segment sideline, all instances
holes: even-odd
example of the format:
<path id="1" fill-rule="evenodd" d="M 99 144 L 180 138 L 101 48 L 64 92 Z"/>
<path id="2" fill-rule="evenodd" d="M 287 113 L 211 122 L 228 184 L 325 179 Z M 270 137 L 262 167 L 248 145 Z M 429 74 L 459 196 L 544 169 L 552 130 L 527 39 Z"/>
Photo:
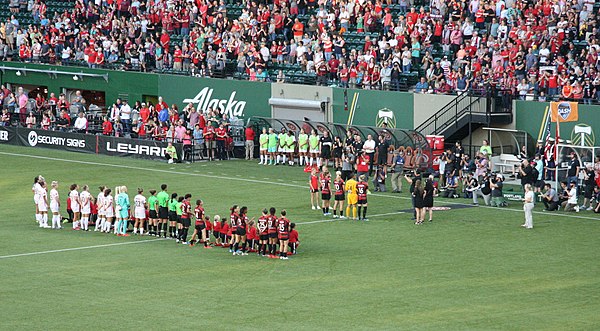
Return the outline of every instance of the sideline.
<path id="1" fill-rule="evenodd" d="M 350 219 L 348 219 L 342 220 L 337 218 L 335 219 L 329 219 L 313 221 L 301 222 L 294 222 L 298 225 L 312 224 L 338 221 L 345 222 L 349 221 L 356 222 L 361 222 Z M 406 213 L 400 211 L 398 212 L 393 212 L 380 214 L 368 215 L 368 218 L 374 218 L 378 217 L 392 215 L 402 214 Z"/>
<path id="2" fill-rule="evenodd" d="M 161 238 L 154 239 L 143 240 L 124 242 L 108 244 L 87 246 L 70 248 L 53 250 L 25 253 L 9 255 L 0 256 L 0 259 L 14 258 L 17 257 L 29 256 L 47 254 L 71 251 L 84 250 L 88 249 L 97 248 L 116 246 L 144 243 L 165 240 Z"/>
<path id="3" fill-rule="evenodd" d="M 135 170 L 141 170 L 180 175 L 230 180 L 264 184 L 269 184 L 279 186 L 293 187 L 305 189 L 307 186 L 278 182 L 267 182 L 260 180 L 235 177 L 230 177 L 206 174 L 202 174 L 193 172 L 184 172 L 151 168 L 137 167 L 115 164 L 94 162 L 88 161 L 72 160 L 34 155 L 5 152 L 0 152 L 0 155 L 7 155 L 19 157 L 25 157 L 37 159 L 75 163 L 102 166 Z M 557 214 L 551 214 L 554 212 L 533 211 L 534 214 L 558 216 L 568 218 L 592 220 L 600 220 L 600 218 L 566 214 L 565 213 Z M 504 208 L 499 208 L 483 205 L 479 205 L 478 208 L 485 208 L 500 211 L 523 212 L 522 209 Z M 409 200 L 411 198 L 378 193 L 371 196 L 396 199 Z M 467 203 L 455 202 L 447 200 L 443 201 L 447 204 L 464 205 L 471 206 Z"/>

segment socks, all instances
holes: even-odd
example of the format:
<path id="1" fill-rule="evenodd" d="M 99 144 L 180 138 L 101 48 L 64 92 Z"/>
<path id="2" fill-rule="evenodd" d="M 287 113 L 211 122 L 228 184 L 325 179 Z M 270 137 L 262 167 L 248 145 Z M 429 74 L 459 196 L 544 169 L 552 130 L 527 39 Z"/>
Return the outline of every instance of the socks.
<path id="1" fill-rule="evenodd" d="M 82 217 L 81 224 L 82 224 L 81 228 L 82 230 L 86 230 L 87 232 L 89 223 L 89 218 L 87 217 Z"/>
<path id="2" fill-rule="evenodd" d="M 362 207 L 364 208 L 363 211 L 363 216 L 362 216 L 364 220 L 366 218 L 367 210 L 367 206 Z"/>
<path id="3" fill-rule="evenodd" d="M 309 165 L 312 166 L 313 164 L 313 157 L 310 157 L 309 161 L 310 159 L 310 161 Z"/>
<path id="4" fill-rule="evenodd" d="M 181 239 L 179 239 L 183 242 L 186 242 L 187 240 L 187 236 L 188 228 L 182 228 L 184 229 L 180 229 L 181 235 Z"/>
<path id="5" fill-rule="evenodd" d="M 355 219 L 357 218 L 357 207 L 353 207 L 352 210 L 354 220 Z M 349 216 L 349 213 L 348 214 Z"/>
<path id="6" fill-rule="evenodd" d="M 337 211 L 335 208 L 333 211 L 333 215 L 336 216 L 337 216 Z"/>
<path id="7" fill-rule="evenodd" d="M 342 210 L 340 210 L 340 217 L 344 215 L 344 211 Z M 335 211 L 334 210 L 334 212 L 335 212 Z"/>
<path id="8" fill-rule="evenodd" d="M 40 223 L 41 219 L 41 214 L 35 214 L 35 218 L 37 223 Z"/>
<path id="9" fill-rule="evenodd" d="M 139 229 L 139 234 L 142 235 L 144 234 L 144 229 L 145 228 L 141 227 Z"/>
<path id="10" fill-rule="evenodd" d="M 242 252 L 246 252 L 246 248 L 247 244 L 245 241 L 242 245 Z"/>
<path id="11" fill-rule="evenodd" d="M 286 159 L 287 159 L 286 155 L 282 155 L 282 162 L 283 160 L 282 164 L 285 164 L 286 163 Z"/>
<path id="12" fill-rule="evenodd" d="M 277 155 L 276 158 L 276 162 L 274 163 L 279 164 L 281 157 L 281 155 Z"/>
<path id="13" fill-rule="evenodd" d="M 358 215 L 359 219 L 361 217 L 360 214 L 361 216 L 361 211 L 362 207 L 360 205 L 358 208 Z"/>
<path id="14" fill-rule="evenodd" d="M 350 215 L 350 206 L 347 206 L 346 209 L 346 214 L 349 215 Z"/>
<path id="15" fill-rule="evenodd" d="M 234 244 L 233 251 L 234 253 L 238 251 L 239 247 L 239 245 L 237 242 Z"/>
<path id="16" fill-rule="evenodd" d="M 106 221 L 104 224 L 104 227 L 102 228 L 102 232 L 106 232 L 109 233 L 111 228 L 111 222 Z"/>

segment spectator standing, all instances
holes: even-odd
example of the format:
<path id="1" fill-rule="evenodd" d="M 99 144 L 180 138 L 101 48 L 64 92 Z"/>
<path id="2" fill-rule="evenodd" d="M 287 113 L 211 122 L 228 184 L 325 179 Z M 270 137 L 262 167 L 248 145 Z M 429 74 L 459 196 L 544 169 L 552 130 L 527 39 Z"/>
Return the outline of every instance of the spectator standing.
<path id="1" fill-rule="evenodd" d="M 123 125 L 123 129 L 124 133 L 130 133 L 131 131 L 131 116 L 132 110 L 130 106 L 129 107 L 128 102 L 127 100 L 123 100 L 122 102 L 122 106 L 120 108 L 120 119 Z"/>
<path id="2" fill-rule="evenodd" d="M 521 226 L 527 228 L 525 229 L 529 229 L 533 228 L 533 214 L 532 212 L 534 207 L 534 203 L 535 197 L 531 184 L 526 184 L 525 186 L 524 205 L 523 207 L 525 215 L 525 223 Z"/>
<path id="3" fill-rule="evenodd" d="M 367 177 L 372 175 L 374 159 L 376 146 L 376 142 L 373 139 L 372 135 L 368 134 L 367 138 L 362 147 L 362 148 L 364 152 L 368 158 L 369 162 L 368 169 L 368 173 Z"/>
<path id="4" fill-rule="evenodd" d="M 254 148 L 255 132 L 252 126 L 247 126 L 245 130 L 245 144 L 246 160 L 250 160 L 253 159 Z"/>

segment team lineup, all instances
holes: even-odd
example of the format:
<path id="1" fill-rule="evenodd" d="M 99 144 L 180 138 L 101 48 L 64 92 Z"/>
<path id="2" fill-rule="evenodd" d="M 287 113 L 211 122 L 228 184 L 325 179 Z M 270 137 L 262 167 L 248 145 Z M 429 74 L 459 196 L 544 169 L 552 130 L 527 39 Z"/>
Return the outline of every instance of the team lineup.
<path id="1" fill-rule="evenodd" d="M 167 184 L 161 184 L 161 191 L 150 190 L 148 199 L 144 195 L 144 189 L 138 188 L 131 207 L 127 186 L 116 186 L 114 198 L 112 189 L 101 185 L 96 199 L 90 194 L 88 185 L 81 186 L 81 193 L 77 184 L 71 184 L 67 200 L 67 211 L 69 216 L 64 222 L 72 221 L 72 230 L 90 231 L 90 223 L 94 223 L 94 232 L 111 233 L 125 237 L 129 236 L 128 231 L 129 223 L 133 223 L 133 235 L 145 235 L 173 239 L 177 242 L 192 247 L 199 243 L 203 244 L 204 248 L 227 247 L 232 255 L 246 255 L 252 253 L 271 258 L 288 259 L 288 255 L 296 254 L 300 243 L 296 225 L 288 219 L 286 210 L 281 210 L 278 217 L 276 208 L 263 209 L 260 217 L 256 220 L 248 216 L 248 207 L 233 205 L 230 209 L 229 221 L 216 214 L 212 219 L 206 214 L 202 200 L 197 199 L 192 210 L 192 194 L 188 193 L 182 196 L 167 192 Z M 59 184 L 56 180 L 51 183 L 51 189 L 48 197 L 45 177 L 36 176 L 32 188 L 36 210 L 35 216 L 40 228 L 62 229 L 63 219 L 60 212 L 61 205 L 58 190 Z M 48 206 L 52 215 L 52 224 L 48 225 Z M 189 230 L 194 221 L 194 228 L 191 238 L 188 242 Z M 211 234 L 214 240 L 211 244 Z"/>

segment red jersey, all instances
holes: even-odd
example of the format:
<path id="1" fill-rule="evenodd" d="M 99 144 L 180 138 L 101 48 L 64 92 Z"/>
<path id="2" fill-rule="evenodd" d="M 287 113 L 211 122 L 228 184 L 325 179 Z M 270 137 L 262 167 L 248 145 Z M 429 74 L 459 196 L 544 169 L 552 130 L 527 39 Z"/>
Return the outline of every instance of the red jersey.
<path id="1" fill-rule="evenodd" d="M 316 190 L 319 188 L 319 180 L 317 176 L 310 175 L 310 183 L 311 189 Z"/>
<path id="2" fill-rule="evenodd" d="M 288 219 L 284 217 L 281 217 L 277 222 L 277 231 L 280 237 L 281 236 L 288 236 L 289 234 L 289 225 L 290 223 Z"/>
<path id="3" fill-rule="evenodd" d="M 237 230 L 238 220 L 239 217 L 237 213 L 232 213 L 230 216 L 230 221 L 232 232 L 234 232 Z"/>
<path id="4" fill-rule="evenodd" d="M 269 234 L 278 232 L 277 231 L 277 217 L 273 215 L 268 215 L 270 216 L 267 216 L 267 230 Z"/>
<path id="5" fill-rule="evenodd" d="M 358 194 L 358 199 L 361 200 L 366 200 L 367 198 L 368 183 L 362 181 L 357 183 L 356 187 Z"/>
<path id="6" fill-rule="evenodd" d="M 289 236 L 289 242 L 292 243 L 297 243 L 299 240 L 298 236 L 298 232 L 294 229 L 290 231 Z"/>
<path id="7" fill-rule="evenodd" d="M 330 188 L 330 178 L 328 177 L 324 177 L 326 178 L 321 178 L 321 192 L 324 194 L 329 194 L 331 193 Z"/>
<path id="8" fill-rule="evenodd" d="M 268 220 L 268 216 L 262 216 L 258 219 L 257 224 L 258 230 L 261 235 L 265 235 L 268 234 L 268 229 L 267 224 Z"/>
<path id="9" fill-rule="evenodd" d="M 213 228 L 215 233 L 221 233 L 221 222 L 219 221 L 215 221 L 217 222 L 214 222 Z"/>
<path id="10" fill-rule="evenodd" d="M 227 135 L 227 133 L 226 129 L 220 127 L 215 129 L 216 139 L 219 140 L 225 140 Z"/>
<path id="11" fill-rule="evenodd" d="M 204 223 L 203 217 L 204 219 L 204 210 L 202 207 L 198 206 L 197 206 L 194 211 L 195 216 L 196 218 L 195 225 L 200 225 L 203 221 Z"/>
<path id="12" fill-rule="evenodd" d="M 186 218 L 184 219 L 190 218 L 191 210 L 191 206 L 189 202 L 190 201 L 184 200 L 183 199 L 181 207 L 182 215 L 181 213 L 181 218 Z"/>
<path id="13" fill-rule="evenodd" d="M 344 194 L 344 181 L 341 179 L 334 181 L 335 195 L 338 196 L 343 196 Z"/>
<path id="14" fill-rule="evenodd" d="M 247 215 L 239 215 L 237 219 L 237 227 L 239 228 L 246 229 L 246 226 L 248 222 L 248 218 Z"/>
<path id="15" fill-rule="evenodd" d="M 249 227 L 247 230 L 247 239 L 250 240 L 257 240 L 259 239 L 257 234 L 257 230 L 256 227 Z"/>
<path id="16" fill-rule="evenodd" d="M 204 136 L 205 140 L 210 141 L 214 140 L 214 136 L 215 130 L 210 124 L 208 127 L 207 125 L 204 132 Z"/>
<path id="17" fill-rule="evenodd" d="M 229 233 L 230 229 L 229 224 L 226 223 L 228 222 L 224 222 L 224 224 L 221 224 L 221 228 L 220 233 L 225 234 L 225 235 Z"/>
<path id="18" fill-rule="evenodd" d="M 206 220 L 204 221 L 205 223 L 205 227 L 207 231 L 212 231 L 213 226 L 211 222 L 209 221 L 211 220 Z"/>

